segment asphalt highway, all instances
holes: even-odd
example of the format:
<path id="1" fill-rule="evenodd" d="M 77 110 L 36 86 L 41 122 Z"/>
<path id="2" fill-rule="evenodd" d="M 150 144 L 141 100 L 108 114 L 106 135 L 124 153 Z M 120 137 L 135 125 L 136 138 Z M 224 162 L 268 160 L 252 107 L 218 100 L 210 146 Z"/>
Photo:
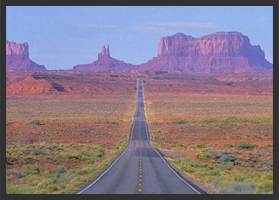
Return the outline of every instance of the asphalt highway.
<path id="1" fill-rule="evenodd" d="M 129 145 L 112 164 L 91 183 L 76 193 L 79 194 L 199 194 L 204 192 L 195 186 L 190 184 L 177 172 L 169 166 L 158 151 L 151 146 L 148 135 L 148 131 L 146 122 L 142 92 L 142 79 L 140 79 L 138 83 L 138 90 L 135 114 L 131 132 Z"/>

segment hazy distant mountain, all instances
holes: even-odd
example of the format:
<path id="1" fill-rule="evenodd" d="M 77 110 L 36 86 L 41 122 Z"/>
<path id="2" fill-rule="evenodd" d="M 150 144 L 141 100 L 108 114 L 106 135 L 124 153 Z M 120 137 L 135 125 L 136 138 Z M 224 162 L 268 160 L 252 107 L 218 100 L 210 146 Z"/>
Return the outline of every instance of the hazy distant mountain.
<path id="1" fill-rule="evenodd" d="M 27 42 L 25 42 L 22 44 L 17 44 L 14 42 L 10 42 L 6 40 L 6 70 L 25 71 L 44 71 L 46 70 L 44 66 L 36 63 L 29 59 L 29 47 Z"/>
<path id="2" fill-rule="evenodd" d="M 259 45 L 255 46 L 252 46 L 248 37 L 236 32 L 218 32 L 198 38 L 194 38 L 191 36 L 184 35 L 183 33 L 178 33 L 172 36 L 161 38 L 158 45 L 158 56 L 154 58 L 146 63 L 140 65 L 140 70 L 159 70 L 171 72 L 176 71 L 191 73 L 273 73 L 273 65 L 265 59 L 265 55 L 264 52 Z"/>

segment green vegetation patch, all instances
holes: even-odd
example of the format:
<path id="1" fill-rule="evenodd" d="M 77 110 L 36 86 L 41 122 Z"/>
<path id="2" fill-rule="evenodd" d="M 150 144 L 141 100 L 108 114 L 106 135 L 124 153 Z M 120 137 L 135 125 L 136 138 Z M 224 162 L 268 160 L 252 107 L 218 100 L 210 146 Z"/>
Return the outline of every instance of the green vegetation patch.
<path id="1" fill-rule="evenodd" d="M 249 119 L 233 117 L 229 117 L 231 118 L 227 118 L 223 120 L 217 121 L 219 120 L 213 119 L 208 119 L 204 120 L 192 121 L 192 123 L 197 124 L 213 124 L 226 123 L 224 124 L 231 123 L 272 123 L 272 120 L 267 119 L 263 118 L 259 119 Z"/>
<path id="2" fill-rule="evenodd" d="M 205 148 L 206 146 L 202 143 L 198 143 L 196 144 L 190 145 L 186 148 L 188 149 L 192 149 Z"/>
<path id="3" fill-rule="evenodd" d="M 176 121 L 172 121 L 171 124 L 188 124 L 189 122 L 190 121 L 182 120 L 174 120 Z"/>
<path id="4" fill-rule="evenodd" d="M 225 154 L 221 156 L 218 160 L 218 161 L 223 162 L 234 162 L 237 158 L 236 157 L 229 154 Z"/>
<path id="5" fill-rule="evenodd" d="M 29 125 L 41 125 L 39 121 L 37 120 L 33 120 L 28 123 L 26 124 Z"/>
<path id="6" fill-rule="evenodd" d="M 241 158 L 236 157 L 227 153 L 217 153 L 222 156 L 208 162 L 207 157 L 209 160 L 213 158 L 207 154 L 212 153 L 211 150 L 207 152 L 201 152 L 197 154 L 195 159 L 183 156 L 176 157 L 174 156 L 166 156 L 167 159 L 177 168 L 181 171 L 186 173 L 187 176 L 194 178 L 197 182 L 202 181 L 202 184 L 213 187 L 217 193 L 230 194 L 263 194 L 267 193 L 269 194 L 273 192 L 273 173 L 272 168 L 263 167 L 260 163 L 256 164 L 251 160 L 241 160 Z M 252 168 L 248 168 L 249 164 L 257 165 Z M 247 165 L 242 165 L 241 162 L 245 162 Z"/>
<path id="7" fill-rule="evenodd" d="M 33 194 L 62 193 L 70 193 L 77 190 L 79 186 L 94 178 L 101 171 L 110 164 L 111 160 L 123 150 L 127 145 L 127 141 L 123 139 L 116 144 L 112 144 L 109 146 L 104 143 L 83 144 L 73 143 L 45 143 L 47 142 L 29 144 L 7 145 L 6 152 L 7 160 L 13 165 L 7 165 L 6 181 L 7 187 L 6 193 L 10 194 L 24 194 L 28 193 Z M 114 148 L 117 144 L 118 148 Z"/>
<path id="8" fill-rule="evenodd" d="M 236 144 L 234 146 L 238 148 L 245 149 L 252 149 L 256 147 L 257 147 L 257 145 L 253 143 L 249 142 L 247 142 L 243 141 L 243 142 L 234 143 Z"/>

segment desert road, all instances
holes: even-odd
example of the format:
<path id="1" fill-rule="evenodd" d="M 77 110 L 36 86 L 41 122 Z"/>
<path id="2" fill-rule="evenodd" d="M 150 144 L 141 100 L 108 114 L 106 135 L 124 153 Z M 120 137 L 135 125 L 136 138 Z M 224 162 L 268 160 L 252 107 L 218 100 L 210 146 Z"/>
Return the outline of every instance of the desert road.
<path id="1" fill-rule="evenodd" d="M 201 194 L 206 193 L 196 187 L 190 184 L 177 172 L 167 164 L 158 151 L 152 147 L 149 140 L 144 108 L 142 92 L 142 79 L 140 79 L 138 83 L 138 90 L 135 114 L 131 132 L 129 145 L 116 160 L 91 183 L 76 193 L 79 194 Z"/>

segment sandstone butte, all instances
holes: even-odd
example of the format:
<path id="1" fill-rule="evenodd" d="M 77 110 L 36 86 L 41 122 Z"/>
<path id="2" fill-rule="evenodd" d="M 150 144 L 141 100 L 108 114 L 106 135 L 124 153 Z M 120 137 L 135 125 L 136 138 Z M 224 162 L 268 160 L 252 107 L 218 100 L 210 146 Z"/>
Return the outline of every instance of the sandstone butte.
<path id="1" fill-rule="evenodd" d="M 158 56 L 154 58 L 146 63 L 140 65 L 140 70 L 156 70 L 172 72 L 177 71 L 191 73 L 273 73 L 273 65 L 265 59 L 265 54 L 259 45 L 255 46 L 252 46 L 248 37 L 238 32 L 217 32 L 215 33 L 198 38 L 193 38 L 192 36 L 188 36 L 182 33 L 176 33 L 175 35 L 161 38 L 158 45 Z"/>
<path id="2" fill-rule="evenodd" d="M 76 66 L 73 67 L 73 71 L 78 71 L 82 72 L 91 71 L 110 71 L 129 70 L 138 70 L 139 68 L 139 66 L 126 63 L 123 61 L 118 60 L 111 57 L 109 51 L 109 47 L 108 45 L 106 49 L 105 46 L 106 45 L 103 45 L 101 53 L 98 54 L 98 60 L 90 64 L 80 64 Z"/>
<path id="3" fill-rule="evenodd" d="M 6 70 L 25 71 L 46 71 L 45 67 L 36 63 L 29 59 L 29 46 L 27 42 L 25 42 L 22 44 L 17 44 L 14 42 L 10 42 L 6 40 Z"/>
<path id="4" fill-rule="evenodd" d="M 170 36 L 161 38 L 158 45 L 158 55 L 152 59 L 145 63 L 138 65 L 129 64 L 111 57 L 110 55 L 109 46 L 103 46 L 101 51 L 98 55 L 98 59 L 92 63 L 88 64 L 80 64 L 73 67 L 72 71 L 78 71 L 82 72 L 91 71 L 108 71 L 131 70 L 158 71 L 163 71 L 172 72 L 176 71 L 190 73 L 273 73 L 273 65 L 265 59 L 265 54 L 259 45 L 254 46 L 250 44 L 250 39 L 246 36 L 238 32 L 218 32 L 198 38 L 196 38 L 180 33 Z M 29 59 L 28 47 L 28 43 L 20 44 L 14 44 L 16 43 L 6 41 L 6 70 L 28 70 L 35 71 L 46 70 L 43 66 L 35 63 Z"/>

